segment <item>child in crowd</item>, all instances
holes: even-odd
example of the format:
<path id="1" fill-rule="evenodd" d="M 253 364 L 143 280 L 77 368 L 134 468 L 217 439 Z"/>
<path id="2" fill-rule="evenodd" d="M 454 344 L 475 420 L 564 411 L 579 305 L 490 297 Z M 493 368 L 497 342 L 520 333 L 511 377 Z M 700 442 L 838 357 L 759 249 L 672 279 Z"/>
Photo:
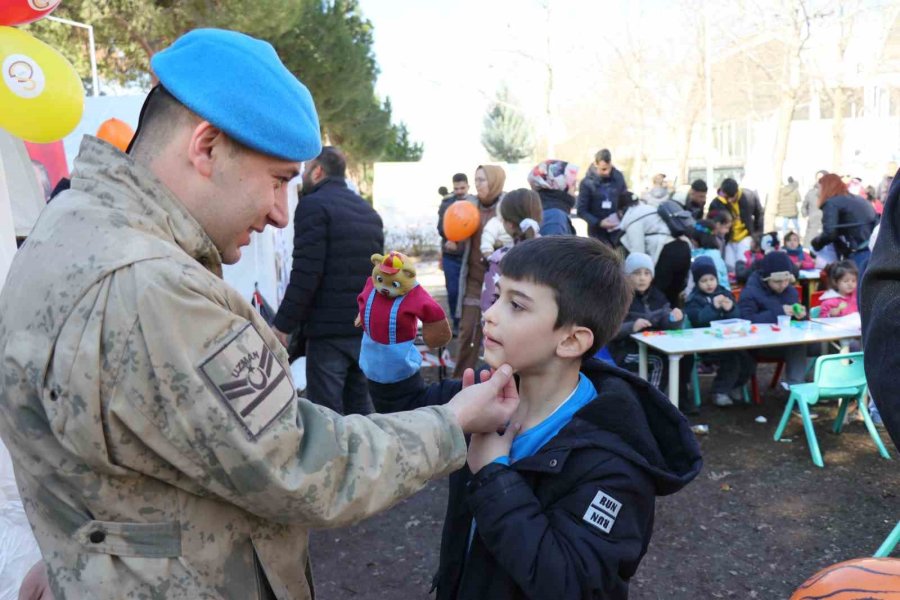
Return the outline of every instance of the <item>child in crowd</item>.
<path id="1" fill-rule="evenodd" d="M 716 265 L 708 256 L 700 256 L 692 263 L 691 272 L 696 284 L 687 301 L 685 311 L 692 327 L 708 327 L 711 321 L 741 317 L 740 313 L 731 291 L 721 285 Z M 732 406 L 733 401 L 742 399 L 742 387 L 750 378 L 755 368 L 754 362 L 748 353 L 744 351 L 714 353 L 700 356 L 704 362 L 719 365 L 713 385 L 713 403 L 720 407 Z"/>
<path id="2" fill-rule="evenodd" d="M 639 358 L 637 343 L 630 336 L 635 333 L 645 330 L 659 330 L 680 329 L 683 325 L 683 314 L 680 309 L 671 307 L 664 294 L 652 285 L 654 274 L 654 266 L 650 256 L 641 252 L 630 253 L 625 262 L 625 272 L 631 280 L 634 293 L 624 321 L 609 346 L 610 352 L 618 365 L 634 372 L 638 372 Z M 648 373 L 650 382 L 657 388 L 666 389 L 668 362 L 665 355 L 648 350 Z"/>
<path id="3" fill-rule="evenodd" d="M 504 195 L 500 200 L 500 207 L 497 215 L 488 220 L 483 229 L 479 248 L 483 257 L 489 257 L 496 249 L 513 245 L 513 240 L 505 229 L 502 219 L 499 215 L 499 211 L 502 207 L 502 203 L 506 200 Z"/>
<path id="4" fill-rule="evenodd" d="M 513 245 L 526 240 L 538 237 L 541 226 L 543 213 L 541 198 L 538 193 L 530 189 L 521 188 L 510 192 L 505 195 L 499 209 L 498 217 L 501 221 L 505 231 L 512 241 L 511 245 L 504 246 L 487 256 L 488 265 L 482 289 L 481 302 L 482 313 L 486 312 L 494 302 L 495 294 L 495 285 L 500 277 L 500 262 Z"/>
<path id="5" fill-rule="evenodd" d="M 733 216 L 727 211 L 718 211 L 713 215 L 708 218 L 714 222 L 714 232 L 720 252 L 725 246 L 727 236 L 731 229 L 733 224 Z"/>
<path id="6" fill-rule="evenodd" d="M 803 270 L 815 269 L 815 262 L 811 255 L 804 250 L 800 242 L 799 234 L 793 231 L 789 231 L 784 238 L 784 249 L 796 267 Z"/>
<path id="7" fill-rule="evenodd" d="M 493 368 L 513 369 L 518 377 L 519 409 L 503 433 L 471 435 L 467 466 L 452 475 L 436 585 L 439 600 L 554 598 L 626 599 L 629 584 L 648 546 L 653 526 L 656 496 L 675 493 L 696 476 L 702 464 L 697 444 L 686 421 L 672 404 L 646 381 L 600 361 L 587 359 L 616 332 L 632 294 L 616 253 L 598 240 L 573 236 L 548 236 L 519 243 L 504 256 L 494 304 L 484 314 L 485 360 Z M 463 382 L 448 380 L 426 386 L 420 374 L 395 384 L 370 384 L 374 402 L 382 413 L 445 403 L 476 377 L 469 369 Z"/>
<path id="8" fill-rule="evenodd" d="M 702 256 L 710 257 L 716 268 L 718 281 L 727 286 L 729 282 L 727 267 L 721 253 L 715 233 L 715 223 L 710 220 L 701 220 L 694 224 L 691 239 L 693 247 L 691 254 L 693 261 Z M 689 273 L 687 286 L 685 292 L 689 297 L 694 287 L 696 282 L 691 273 Z"/>
<path id="9" fill-rule="evenodd" d="M 740 296 L 738 307 L 743 318 L 755 323 L 775 324 L 779 315 L 787 315 L 799 319 L 806 318 L 806 310 L 799 302 L 799 294 L 794 285 L 793 264 L 785 252 L 776 251 L 768 254 L 759 261 L 758 268 L 750 277 Z M 783 385 L 802 383 L 805 379 L 806 365 L 806 347 L 802 345 L 766 349 L 762 355 L 785 359 L 785 372 Z"/>
<path id="10" fill-rule="evenodd" d="M 820 316 L 825 317 L 839 317 L 858 312 L 857 293 L 858 270 L 853 260 L 845 260 L 833 263 L 826 268 L 830 289 L 822 294 L 820 298 Z"/>
<path id="11" fill-rule="evenodd" d="M 759 238 L 753 237 L 751 240 L 751 245 L 750 250 L 745 251 L 743 258 L 735 262 L 735 280 L 740 284 L 745 284 L 749 278 L 758 262 L 761 261 L 765 254 L 761 247 Z"/>

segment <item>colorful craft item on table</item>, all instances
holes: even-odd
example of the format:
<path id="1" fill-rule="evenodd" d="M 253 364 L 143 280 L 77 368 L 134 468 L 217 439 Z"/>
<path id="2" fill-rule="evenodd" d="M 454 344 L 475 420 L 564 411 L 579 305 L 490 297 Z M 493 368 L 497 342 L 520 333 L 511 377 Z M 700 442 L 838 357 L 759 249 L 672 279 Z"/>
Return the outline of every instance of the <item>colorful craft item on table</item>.
<path id="1" fill-rule="evenodd" d="M 130 125 L 119 119 L 115 118 L 110 118 L 103 122 L 98 129 L 96 133 L 96 137 L 109 143 L 116 147 L 123 152 L 126 152 L 135 132 Z"/>
<path id="2" fill-rule="evenodd" d="M 15 136 L 29 142 L 46 143 L 61 139 L 74 130 L 82 117 L 84 98 L 82 82 L 72 65 L 56 50 L 25 32 L 11 27 L 0 27 L 0 122 L 0 127 Z"/>
<path id="3" fill-rule="evenodd" d="M 467 200 L 459 200 L 450 205 L 446 211 L 443 218 L 443 224 L 444 234 L 448 241 L 458 242 L 467 239 L 477 232 L 480 222 L 480 218 L 479 211 L 473 203 Z"/>
<path id="4" fill-rule="evenodd" d="M 792 305 L 792 312 L 793 312 L 795 316 L 800 317 L 803 313 L 805 309 L 805 308 L 801 303 L 796 303 Z"/>
<path id="5" fill-rule="evenodd" d="M 8 26 L 17 25 L 24 25 L 39 20 L 53 12 L 60 5 L 60 0 L 0 0 L 0 25 Z"/>

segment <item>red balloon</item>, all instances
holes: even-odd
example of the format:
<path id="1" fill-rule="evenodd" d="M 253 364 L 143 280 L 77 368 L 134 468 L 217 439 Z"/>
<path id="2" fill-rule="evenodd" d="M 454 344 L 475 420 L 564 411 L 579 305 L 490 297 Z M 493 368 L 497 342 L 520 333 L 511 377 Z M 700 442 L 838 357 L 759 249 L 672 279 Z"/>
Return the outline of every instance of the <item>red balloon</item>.
<path id="1" fill-rule="evenodd" d="M 480 224 L 480 215 L 478 210 L 473 203 L 466 200 L 459 200 L 450 205 L 444 215 L 443 225 L 445 237 L 450 241 L 457 242 L 470 238 L 477 231 Z"/>
<path id="2" fill-rule="evenodd" d="M 61 0 L 0 0 L 0 25 L 20 25 L 30 23 L 38 20 L 48 15 L 56 9 Z"/>

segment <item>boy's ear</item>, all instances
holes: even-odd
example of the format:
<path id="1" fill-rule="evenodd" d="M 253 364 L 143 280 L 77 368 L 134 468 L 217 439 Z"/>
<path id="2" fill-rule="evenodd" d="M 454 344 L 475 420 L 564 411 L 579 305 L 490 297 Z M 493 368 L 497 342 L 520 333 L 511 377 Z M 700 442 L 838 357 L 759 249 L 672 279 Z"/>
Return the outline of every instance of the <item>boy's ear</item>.
<path id="1" fill-rule="evenodd" d="M 571 326 L 569 333 L 564 339 L 560 341 L 557 347 L 557 356 L 564 358 L 581 358 L 591 347 L 594 343 L 594 334 L 589 328 L 581 326 Z"/>

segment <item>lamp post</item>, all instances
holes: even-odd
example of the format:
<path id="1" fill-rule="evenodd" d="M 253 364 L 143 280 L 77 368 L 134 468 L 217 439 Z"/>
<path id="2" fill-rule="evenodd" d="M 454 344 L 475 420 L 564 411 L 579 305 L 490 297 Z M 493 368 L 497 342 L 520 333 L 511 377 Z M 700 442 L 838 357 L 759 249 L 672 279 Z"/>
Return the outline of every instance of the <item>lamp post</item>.
<path id="1" fill-rule="evenodd" d="M 92 25 L 78 22 L 60 17 L 48 16 L 48 20 L 71 26 L 87 29 L 89 38 L 89 49 L 91 69 L 92 89 L 92 96 L 99 96 L 99 85 L 96 62 L 96 53 L 93 29 Z"/>

